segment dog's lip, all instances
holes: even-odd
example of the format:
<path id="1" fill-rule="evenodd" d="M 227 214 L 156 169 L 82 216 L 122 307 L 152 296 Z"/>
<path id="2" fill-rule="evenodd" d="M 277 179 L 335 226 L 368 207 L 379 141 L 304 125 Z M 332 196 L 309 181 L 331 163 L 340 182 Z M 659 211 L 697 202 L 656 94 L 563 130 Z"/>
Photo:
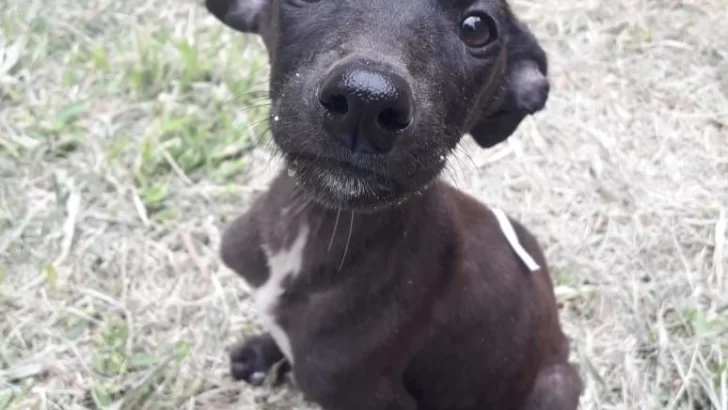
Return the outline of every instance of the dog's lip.
<path id="1" fill-rule="evenodd" d="M 355 164 L 349 161 L 338 159 L 326 156 L 300 153 L 289 153 L 286 155 L 289 167 L 296 171 L 298 168 L 313 167 L 335 172 L 344 172 L 349 176 L 366 179 L 375 179 L 383 182 L 390 179 L 379 173 Z"/>
<path id="2" fill-rule="evenodd" d="M 333 158 L 319 155 L 289 153 L 284 156 L 290 177 L 294 177 L 301 186 L 307 188 L 322 205 L 336 209 L 376 210 L 388 205 L 400 197 L 405 190 L 403 185 L 399 184 L 396 180 L 381 173 L 373 171 L 355 163 L 356 159 L 350 162 L 345 159 Z"/>

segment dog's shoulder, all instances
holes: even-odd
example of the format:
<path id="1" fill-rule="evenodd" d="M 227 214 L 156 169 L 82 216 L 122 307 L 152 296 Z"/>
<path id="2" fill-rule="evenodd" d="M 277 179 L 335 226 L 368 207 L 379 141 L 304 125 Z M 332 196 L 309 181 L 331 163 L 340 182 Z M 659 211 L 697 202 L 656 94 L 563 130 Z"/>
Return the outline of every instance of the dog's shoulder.
<path id="1" fill-rule="evenodd" d="M 540 268 L 545 268 L 546 263 L 540 243 L 534 234 L 519 221 L 501 209 L 492 208 L 473 196 L 444 183 L 443 188 L 447 191 L 459 230 L 464 245 L 465 257 L 479 265 L 488 266 L 516 265 L 527 270 L 536 265 Z"/>

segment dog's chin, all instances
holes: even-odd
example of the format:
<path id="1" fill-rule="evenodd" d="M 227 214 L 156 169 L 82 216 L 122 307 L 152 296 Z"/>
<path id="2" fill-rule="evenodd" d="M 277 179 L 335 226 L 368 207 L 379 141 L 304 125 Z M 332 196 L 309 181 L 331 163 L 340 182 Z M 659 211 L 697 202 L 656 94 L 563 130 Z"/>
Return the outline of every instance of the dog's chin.
<path id="1" fill-rule="evenodd" d="M 290 175 L 295 178 L 301 188 L 310 193 L 315 201 L 327 208 L 334 210 L 348 210 L 366 212 L 373 212 L 389 208 L 401 203 L 408 198 L 413 191 L 389 177 L 334 160 L 296 155 L 286 155 L 286 162 Z"/>

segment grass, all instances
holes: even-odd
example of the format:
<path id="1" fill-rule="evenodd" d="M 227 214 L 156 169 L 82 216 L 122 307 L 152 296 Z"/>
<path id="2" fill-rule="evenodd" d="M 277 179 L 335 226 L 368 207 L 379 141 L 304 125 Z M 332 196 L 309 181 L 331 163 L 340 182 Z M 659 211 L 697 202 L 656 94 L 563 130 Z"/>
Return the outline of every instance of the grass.
<path id="1" fill-rule="evenodd" d="M 221 266 L 217 256 L 220 233 L 230 219 L 239 214 L 274 171 L 266 149 L 264 96 L 267 62 L 258 40 L 225 30 L 192 1 L 152 0 L 30 0 L 23 2 L 4 0 L 0 2 L 0 376 L 0 409 L 311 409 L 289 390 L 253 390 L 228 379 L 225 348 L 258 325 L 243 282 Z M 546 111 L 527 121 L 511 141 L 486 152 L 464 139 L 466 157 L 454 158 L 448 176 L 463 189 L 523 220 L 541 239 L 553 269 L 565 328 L 572 340 L 573 356 L 587 382 L 582 402 L 584 409 L 728 409 L 728 55 L 726 51 L 728 4 L 723 0 L 534 2 L 520 0 L 513 3 L 541 38 L 551 57 L 553 93 Z"/>

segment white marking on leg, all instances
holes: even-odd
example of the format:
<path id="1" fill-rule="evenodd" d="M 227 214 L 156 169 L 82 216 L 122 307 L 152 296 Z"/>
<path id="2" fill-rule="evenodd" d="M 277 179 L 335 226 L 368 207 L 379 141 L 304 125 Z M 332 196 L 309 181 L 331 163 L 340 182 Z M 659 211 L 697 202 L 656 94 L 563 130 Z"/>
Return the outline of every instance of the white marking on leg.
<path id="1" fill-rule="evenodd" d="M 280 299 L 284 292 L 284 283 L 286 279 L 295 277 L 300 274 L 303 264 L 303 254 L 308 238 L 309 229 L 307 225 L 303 225 L 300 229 L 297 237 L 288 249 L 283 248 L 273 253 L 268 246 L 262 247 L 268 258 L 269 276 L 267 281 L 254 292 L 254 298 L 257 309 L 262 322 L 290 363 L 294 362 L 290 341 L 285 331 L 279 324 L 276 317 L 276 310 L 280 302 Z"/>
<path id="2" fill-rule="evenodd" d="M 500 209 L 496 208 L 492 210 L 492 211 L 495 216 L 500 227 L 506 239 L 515 252 L 527 267 L 532 271 L 536 271 L 540 269 L 540 267 L 527 251 L 523 247 L 519 240 L 515 230 L 505 212 Z"/>

